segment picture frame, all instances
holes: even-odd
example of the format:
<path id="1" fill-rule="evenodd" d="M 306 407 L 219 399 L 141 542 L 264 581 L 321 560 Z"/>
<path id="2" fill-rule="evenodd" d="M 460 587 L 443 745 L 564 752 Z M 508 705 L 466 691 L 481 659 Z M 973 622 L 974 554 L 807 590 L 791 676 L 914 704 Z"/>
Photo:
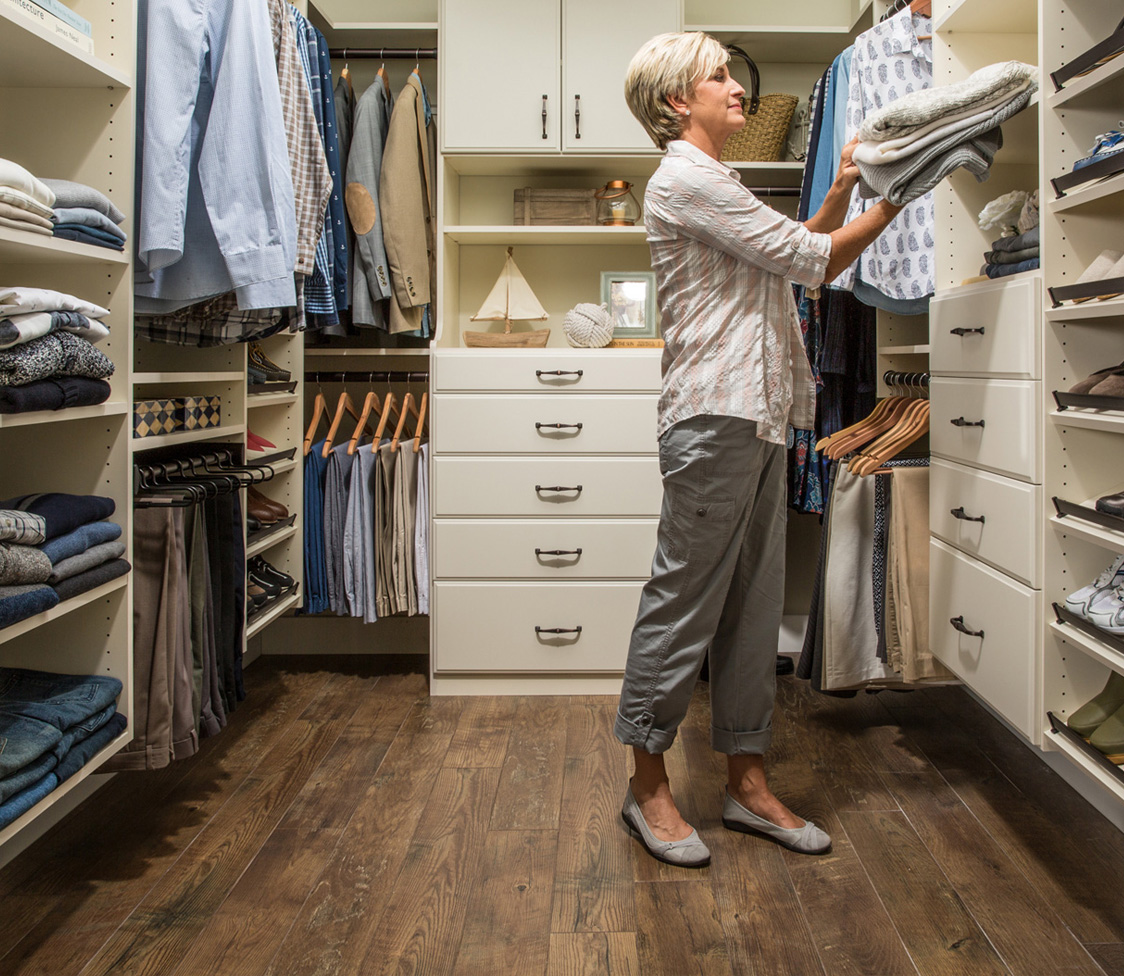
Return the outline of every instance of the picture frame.
<path id="1" fill-rule="evenodd" d="M 602 271 L 601 276 L 601 300 L 608 310 L 613 327 L 613 339 L 640 338 L 658 338 L 656 307 L 656 277 L 654 272 L 628 272 Z"/>

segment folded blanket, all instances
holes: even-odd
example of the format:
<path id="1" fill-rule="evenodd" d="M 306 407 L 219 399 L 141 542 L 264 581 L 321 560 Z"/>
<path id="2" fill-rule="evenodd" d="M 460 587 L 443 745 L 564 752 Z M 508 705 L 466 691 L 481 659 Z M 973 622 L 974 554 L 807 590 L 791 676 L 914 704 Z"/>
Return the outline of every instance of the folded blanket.
<path id="1" fill-rule="evenodd" d="M 55 202 L 55 195 L 48 186 L 38 179 L 22 166 L 8 159 L 0 158 L 0 185 L 11 187 L 25 193 L 46 207 L 52 207 Z"/>
<path id="2" fill-rule="evenodd" d="M 66 332 L 58 332 L 0 351 L 0 386 L 17 386 L 59 375 L 104 379 L 112 375 L 115 367 L 111 359 L 86 340 Z"/>
<path id="3" fill-rule="evenodd" d="M 867 116 L 858 128 L 859 141 L 882 141 L 908 135 L 933 122 L 1020 90 L 1032 94 L 1037 90 L 1039 69 L 1035 66 L 1016 61 L 1009 61 L 990 65 L 980 69 L 961 82 L 919 90 L 906 94 Z"/>
<path id="4" fill-rule="evenodd" d="M 59 376 L 31 382 L 22 386 L 0 387 L 0 414 L 10 414 L 49 410 L 59 410 L 67 408 L 101 404 L 108 400 L 112 392 L 111 384 L 101 379 Z"/>
<path id="5" fill-rule="evenodd" d="M 985 263 L 994 264 L 1010 264 L 1040 257 L 1040 248 L 1036 246 L 1016 251 L 1008 251 L 992 250 L 984 253 Z"/>
<path id="6" fill-rule="evenodd" d="M 53 585 L 123 556 L 126 548 L 124 542 L 116 540 L 95 545 L 83 552 L 59 561 L 50 566 L 48 582 Z"/>
<path id="7" fill-rule="evenodd" d="M 78 312 L 66 311 L 26 313 L 6 316 L 0 315 L 0 350 L 21 344 L 58 331 L 64 331 L 80 336 L 88 341 L 95 343 L 109 335 L 109 327 Z"/>
<path id="8" fill-rule="evenodd" d="M 66 293 L 45 289 L 25 287 L 8 287 L 0 286 L 0 315 L 17 314 L 38 311 L 53 311 L 57 310 L 76 311 L 96 320 L 110 315 L 109 310 Z"/>
<path id="9" fill-rule="evenodd" d="M 111 248 L 120 251 L 124 251 L 124 243 L 118 239 L 93 228 L 89 228 L 78 225 L 55 225 L 52 232 L 55 237 L 95 246 Z"/>
<path id="10" fill-rule="evenodd" d="M 119 539 L 123 532 L 121 526 L 113 522 L 101 520 L 84 524 L 65 534 L 57 537 L 40 546 L 40 551 L 44 553 L 52 564 L 79 554 L 94 546 Z"/>
<path id="11" fill-rule="evenodd" d="M 53 589 L 61 601 L 71 598 L 126 574 L 131 570 L 131 564 L 125 559 L 116 559 L 62 581 L 55 585 Z"/>
<path id="12" fill-rule="evenodd" d="M 0 585 L 22 585 L 48 582 L 52 572 L 52 565 L 50 560 L 37 546 L 0 542 Z"/>
<path id="13" fill-rule="evenodd" d="M 52 220 L 30 211 L 7 203 L 0 202 L 0 216 L 13 221 L 21 221 L 50 230 L 54 227 Z"/>
<path id="14" fill-rule="evenodd" d="M 1016 251 L 1040 246 L 1040 225 L 1036 225 L 1027 231 L 1019 235 L 1008 237 L 1003 237 L 993 241 L 991 246 L 993 251 Z"/>
<path id="15" fill-rule="evenodd" d="M 981 269 L 981 273 L 985 274 L 991 279 L 1004 277 L 1040 268 L 1040 258 L 1034 258 L 1013 264 L 987 264 Z"/>
<path id="16" fill-rule="evenodd" d="M 120 224 L 126 216 L 100 191 L 83 184 L 67 180 L 43 179 L 43 183 L 55 194 L 55 206 L 63 208 L 86 208 L 95 210 L 105 215 L 116 224 Z"/>
<path id="17" fill-rule="evenodd" d="M 16 542 L 21 544 L 36 545 L 44 543 L 46 539 L 46 520 L 40 515 L 14 509 L 0 510 L 0 541 Z"/>
<path id="18" fill-rule="evenodd" d="M 54 212 L 52 208 L 41 203 L 28 194 L 8 186 L 0 185 L 0 201 L 16 208 L 21 209 L 45 218 L 49 220 L 53 218 Z"/>
<path id="19" fill-rule="evenodd" d="M 29 585 L 0 586 L 0 628 L 6 627 L 56 606 L 61 599 L 53 588 L 44 584 L 27 584 Z"/>
<path id="20" fill-rule="evenodd" d="M 115 510 L 115 501 L 110 497 L 91 495 L 77 495 L 62 493 L 40 493 L 19 496 L 0 502 L 0 509 L 8 509 L 40 516 L 44 523 L 44 534 L 47 541 L 69 533 L 82 525 L 111 517 Z"/>
<path id="21" fill-rule="evenodd" d="M 81 207 L 65 208 L 56 207 L 54 210 L 56 222 L 64 224 L 75 224 L 98 229 L 108 233 L 123 241 L 127 239 L 125 232 L 115 223 L 102 213 L 94 209 Z"/>
<path id="22" fill-rule="evenodd" d="M 860 194 L 867 197 L 880 195 L 895 205 L 901 206 L 923 195 L 956 169 L 965 168 L 974 175 L 979 182 L 983 182 L 989 177 L 989 169 L 995 154 L 1002 145 L 1001 130 L 997 127 L 966 142 L 960 142 L 938 155 L 934 153 L 935 147 L 925 150 L 904 161 L 883 166 L 861 168 Z M 867 184 L 868 172 L 873 178 L 873 185 Z"/>
<path id="23" fill-rule="evenodd" d="M 51 236 L 54 232 L 36 223 L 26 220 L 11 219 L 0 215 L 0 226 L 33 233 Z"/>

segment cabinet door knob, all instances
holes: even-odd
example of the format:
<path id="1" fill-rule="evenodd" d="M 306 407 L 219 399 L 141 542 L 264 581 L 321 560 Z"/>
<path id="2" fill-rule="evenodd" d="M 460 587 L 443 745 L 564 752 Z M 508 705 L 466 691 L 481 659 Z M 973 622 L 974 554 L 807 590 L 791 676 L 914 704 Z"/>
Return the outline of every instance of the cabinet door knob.
<path id="1" fill-rule="evenodd" d="M 535 425 L 536 430 L 549 429 L 555 429 L 559 430 L 566 429 L 575 429 L 579 431 L 583 428 L 583 424 L 579 422 L 574 424 L 560 423 L 546 423 L 536 422 Z"/>
<path id="2" fill-rule="evenodd" d="M 580 126 L 580 95 L 575 95 L 575 108 L 574 112 L 575 118 L 575 139 L 581 139 Z"/>
<path id="3" fill-rule="evenodd" d="M 984 630 L 974 631 L 965 626 L 963 615 L 950 618 L 950 624 L 958 631 L 969 636 L 983 638 L 984 636 Z"/>
<path id="4" fill-rule="evenodd" d="M 968 328 L 958 327 L 956 328 L 950 329 L 950 334 L 962 337 L 971 334 L 985 335 L 985 331 L 983 327 L 973 328 Z"/>
<path id="5" fill-rule="evenodd" d="M 536 634 L 566 634 L 570 633 L 579 634 L 582 632 L 582 625 L 572 628 L 544 628 L 536 625 L 535 630 Z"/>
<path id="6" fill-rule="evenodd" d="M 975 427 L 984 428 L 986 422 L 982 419 L 975 421 L 967 421 L 963 416 L 949 420 L 950 423 L 959 427 Z"/>
<path id="7" fill-rule="evenodd" d="M 975 517 L 965 514 L 965 510 L 962 506 L 951 510 L 951 514 L 956 518 L 960 520 L 978 522 L 982 524 L 986 521 L 984 516 L 977 516 Z"/>
<path id="8" fill-rule="evenodd" d="M 548 139 L 547 128 L 547 120 L 548 116 L 547 109 L 547 103 L 548 95 L 544 94 L 542 97 L 542 110 L 541 114 L 542 120 L 542 139 Z"/>
<path id="9" fill-rule="evenodd" d="M 547 492 L 573 492 L 580 493 L 583 489 L 583 485 L 571 486 L 547 486 L 535 485 L 535 489 L 536 493 Z"/>
<path id="10" fill-rule="evenodd" d="M 580 548 L 573 550 L 543 550 L 536 547 L 534 551 L 536 556 L 580 556 L 583 550 Z"/>
<path id="11" fill-rule="evenodd" d="M 574 376 L 580 379 L 584 374 L 584 370 L 562 370 L 558 369 L 552 370 L 542 370 L 540 369 L 535 371 L 536 377 L 540 378 L 544 376 L 554 376 L 559 377 L 570 376 Z"/>

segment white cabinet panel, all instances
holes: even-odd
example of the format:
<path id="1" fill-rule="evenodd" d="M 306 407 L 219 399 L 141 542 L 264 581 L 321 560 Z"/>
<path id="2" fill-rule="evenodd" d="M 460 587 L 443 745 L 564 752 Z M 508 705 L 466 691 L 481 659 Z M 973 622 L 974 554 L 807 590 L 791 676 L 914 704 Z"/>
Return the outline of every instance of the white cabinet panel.
<path id="1" fill-rule="evenodd" d="M 643 583 L 471 583 L 437 581 L 432 592 L 432 604 L 441 621 L 433 650 L 435 673 L 458 672 L 623 672 L 629 641 Z M 541 632 L 555 628 L 570 631 L 558 634 Z"/>
<path id="2" fill-rule="evenodd" d="M 541 579 L 545 580 L 593 578 L 643 579 L 648 578 L 656 542 L 657 520 L 599 521 L 574 519 L 468 520 L 436 519 L 433 523 L 431 547 L 434 576 L 443 579 L 494 578 Z"/>
<path id="3" fill-rule="evenodd" d="M 1035 379 L 1040 377 L 1039 355 L 1040 283 L 1037 277 L 1013 282 L 1002 287 L 991 286 L 978 290 L 968 289 L 946 297 L 939 295 L 930 304 L 931 366 L 934 375 L 972 375 Z"/>
<path id="4" fill-rule="evenodd" d="M 659 393 L 661 386 L 661 350 L 609 350 L 590 352 L 563 352 L 552 350 L 506 350 L 496 353 L 437 350 L 432 360 L 431 389 L 440 392 L 481 391 L 540 392 L 560 394 L 618 391 Z"/>
<path id="5" fill-rule="evenodd" d="M 1030 740 L 1037 737 L 1034 703 L 1034 681 L 1038 626 L 1036 592 L 989 567 L 954 550 L 937 540 L 930 542 L 930 641 L 932 653 Z"/>

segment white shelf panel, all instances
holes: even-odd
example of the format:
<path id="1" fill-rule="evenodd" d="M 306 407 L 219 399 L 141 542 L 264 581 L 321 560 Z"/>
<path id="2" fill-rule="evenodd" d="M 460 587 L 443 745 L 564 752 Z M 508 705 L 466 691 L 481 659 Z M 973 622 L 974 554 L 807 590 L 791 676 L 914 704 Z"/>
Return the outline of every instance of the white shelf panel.
<path id="1" fill-rule="evenodd" d="M 444 228 L 446 237 L 458 244 L 503 245 L 511 246 L 528 245 L 588 244 L 599 245 L 624 244 L 646 244 L 646 232 L 643 226 L 623 227 L 577 226 L 554 227 L 501 225 L 490 226 L 457 225 Z"/>
<path id="2" fill-rule="evenodd" d="M 150 450 L 155 448 L 208 440 L 216 440 L 241 435 L 245 432 L 245 424 L 222 426 L 191 431 L 151 436 L 142 438 L 134 438 L 131 442 L 131 449 L 134 453 Z"/>
<path id="3" fill-rule="evenodd" d="M 1051 748 L 1065 755 L 1119 799 L 1124 802 L 1124 784 L 1068 740 L 1063 735 L 1053 733 L 1047 725 L 1043 739 L 1043 743 L 1046 748 Z"/>
<path id="4" fill-rule="evenodd" d="M 240 371 L 214 371 L 210 372 L 137 372 L 133 374 L 134 383 L 138 385 L 151 384 L 193 383 L 216 382 L 241 382 L 244 378 L 244 373 Z"/>
<path id="5" fill-rule="evenodd" d="M 71 421 L 92 418 L 124 415 L 133 411 L 130 403 L 108 401 L 101 404 L 67 408 L 55 411 L 38 411 L 14 414 L 0 414 L 0 429 L 40 424 Z"/>
<path id="6" fill-rule="evenodd" d="M 1048 414 L 1056 425 L 1067 427 L 1076 427 L 1120 433 L 1124 433 L 1124 413 L 1099 412 L 1078 408 L 1071 407 L 1064 410 L 1054 410 Z"/>
<path id="7" fill-rule="evenodd" d="M 299 461 L 296 458 L 267 465 L 272 469 L 275 475 L 290 471 L 298 466 Z M 251 466 L 258 463 L 255 458 L 251 456 L 246 462 Z"/>
<path id="8" fill-rule="evenodd" d="M 94 56 L 81 51 L 64 40 L 56 39 L 51 31 L 18 12 L 0 8 L 0 87 L 69 88 L 130 88 L 132 81 L 131 72 L 122 70 Z"/>
<path id="9" fill-rule="evenodd" d="M 50 609 L 20 621 L 0 630 L 0 643 L 6 642 L 56 619 L 127 586 L 130 574 L 126 574 L 62 602 Z"/>
<path id="10" fill-rule="evenodd" d="M 1066 305 L 1046 310 L 1046 319 L 1051 322 L 1059 322 L 1119 318 L 1124 317 L 1124 298 L 1102 301 L 1093 301 L 1070 305 Z"/>
<path id="11" fill-rule="evenodd" d="M 250 639 L 288 610 L 299 604 L 302 598 L 300 590 L 281 599 L 275 604 L 254 618 L 247 624 L 245 632 L 246 638 Z"/>
<path id="12" fill-rule="evenodd" d="M 430 348 L 424 347 L 415 349 L 403 348 L 371 348 L 367 349 L 359 348 L 327 348 L 305 347 L 305 363 L 310 359 L 361 358 L 367 357 L 428 356 Z"/>
<path id="13" fill-rule="evenodd" d="M 580 173 L 587 174 L 593 183 L 602 183 L 609 178 L 631 178 L 635 181 L 648 179 L 656 170 L 663 154 L 653 148 L 628 155 L 584 155 L 553 152 L 519 155 L 477 153 L 471 154 L 448 154 L 443 157 L 447 167 L 462 176 L 531 176 L 564 172 L 568 175 Z"/>
<path id="14" fill-rule="evenodd" d="M 1119 56 L 1086 75 L 1071 80 L 1061 90 L 1048 96 L 1046 105 L 1053 109 L 1080 101 L 1092 101 L 1102 95 L 1107 99 L 1110 92 L 1101 92 L 1097 90 L 1114 82 L 1124 81 L 1124 56 Z M 1046 83 L 1053 85 L 1047 78 Z"/>
<path id="15" fill-rule="evenodd" d="M 683 30 L 707 32 L 725 44 L 735 44 L 747 50 L 758 64 L 781 63 L 829 63 L 841 52 L 850 45 L 859 30 L 843 25 L 802 27 L 768 26 L 749 28 L 743 25 L 713 24 L 687 25 Z"/>
<path id="16" fill-rule="evenodd" d="M 247 547 L 246 552 L 246 559 L 251 558 L 261 553 L 266 551 L 279 543 L 291 537 L 300 531 L 300 527 L 296 525 L 288 527 L 257 542 Z"/>
<path id="17" fill-rule="evenodd" d="M 298 402 L 299 396 L 298 392 L 288 393 L 247 394 L 246 401 L 247 409 L 275 406 Z"/>
<path id="18" fill-rule="evenodd" d="M 904 345 L 879 347 L 877 351 L 878 355 L 885 356 L 908 355 L 929 355 L 931 348 L 929 344 L 919 344 L 915 345 Z"/>
<path id="19" fill-rule="evenodd" d="M 1054 620 L 1049 625 L 1054 634 L 1109 667 L 1124 674 L 1124 657 L 1114 651 L 1092 637 L 1075 628 Z"/>
<path id="20" fill-rule="evenodd" d="M 1085 187 L 1067 192 L 1066 196 L 1049 202 L 1049 209 L 1055 213 L 1070 211 L 1124 191 L 1124 173 L 1120 173 L 1103 182 L 1098 182 Z"/>
<path id="21" fill-rule="evenodd" d="M 1124 533 L 1120 533 L 1074 517 L 1068 516 L 1064 518 L 1054 515 L 1049 520 L 1056 530 L 1102 547 L 1115 554 L 1124 553 Z"/>
<path id="22" fill-rule="evenodd" d="M 84 244 L 50 236 L 5 227 L 0 227 L 0 264 L 60 264 L 78 262 L 124 266 L 130 262 L 129 251 L 120 252 L 113 249 Z"/>
<path id="23" fill-rule="evenodd" d="M 933 18 L 933 31 L 942 32 L 979 33 L 1037 33 L 1037 5 L 1020 0 L 988 0 L 984 3 L 974 0 L 951 0 L 945 12 Z"/>

